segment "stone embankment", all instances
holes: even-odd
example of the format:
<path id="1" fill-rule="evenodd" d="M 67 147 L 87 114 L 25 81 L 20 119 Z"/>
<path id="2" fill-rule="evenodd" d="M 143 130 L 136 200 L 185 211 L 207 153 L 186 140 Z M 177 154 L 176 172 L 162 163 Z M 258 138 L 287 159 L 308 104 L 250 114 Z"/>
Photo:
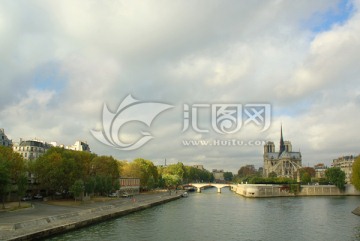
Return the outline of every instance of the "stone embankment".
<path id="1" fill-rule="evenodd" d="M 340 191 L 336 186 L 332 185 L 301 185 L 300 191 L 296 193 L 297 194 L 288 191 L 290 190 L 283 185 L 259 184 L 240 184 L 236 185 L 232 185 L 231 188 L 234 192 L 245 197 L 251 197 L 255 198 L 262 197 L 279 197 L 302 196 L 359 196 L 360 192 L 355 189 L 353 185 L 346 185 L 345 191 Z"/>
<path id="2" fill-rule="evenodd" d="M 151 194 L 144 198 L 141 194 L 134 199 L 127 199 L 125 203 L 123 199 L 113 202 L 109 205 L 105 205 L 89 208 L 82 208 L 82 210 L 73 211 L 73 209 L 69 208 L 68 212 L 50 216 L 42 216 L 44 217 L 29 220 L 21 221 L 21 211 L 13 214 L 7 219 L 13 221 L 8 223 L 6 222 L 7 218 L 0 215 L 0 240 L 35 240 L 66 232 L 118 217 L 172 201 L 181 198 L 181 193 L 170 195 L 166 193 L 161 194 Z"/>

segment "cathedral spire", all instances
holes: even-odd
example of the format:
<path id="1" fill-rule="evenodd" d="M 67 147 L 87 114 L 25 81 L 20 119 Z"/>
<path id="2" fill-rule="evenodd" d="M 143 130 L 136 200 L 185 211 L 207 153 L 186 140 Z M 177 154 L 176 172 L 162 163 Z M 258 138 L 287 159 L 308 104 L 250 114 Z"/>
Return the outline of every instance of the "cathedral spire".
<path id="1" fill-rule="evenodd" d="M 279 157 L 285 150 L 285 146 L 283 138 L 282 125 L 281 123 L 281 133 L 280 142 L 280 146 Z"/>

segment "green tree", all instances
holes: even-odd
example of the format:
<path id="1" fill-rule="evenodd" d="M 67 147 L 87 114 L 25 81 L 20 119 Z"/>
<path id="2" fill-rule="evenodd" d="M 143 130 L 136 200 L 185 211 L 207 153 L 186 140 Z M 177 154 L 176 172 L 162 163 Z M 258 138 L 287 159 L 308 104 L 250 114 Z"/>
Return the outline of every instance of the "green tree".
<path id="1" fill-rule="evenodd" d="M 80 179 L 78 180 L 76 180 L 72 186 L 71 186 L 69 190 L 72 194 L 73 193 L 75 201 L 76 203 L 77 198 L 81 196 L 81 195 L 84 191 L 85 187 L 84 189 L 84 182 Z"/>
<path id="2" fill-rule="evenodd" d="M 158 177 L 159 177 L 157 168 L 151 161 L 142 159 L 143 158 L 139 158 L 132 161 L 134 162 L 127 163 L 123 165 L 121 170 L 122 176 L 127 177 L 133 177 L 140 178 L 140 184 L 142 189 L 147 190 L 152 188 L 156 186 L 158 182 Z"/>
<path id="3" fill-rule="evenodd" d="M 181 183 L 181 178 L 177 175 L 167 174 L 163 174 L 162 178 L 164 179 L 165 185 L 169 190 L 171 188 L 176 189 Z"/>
<path id="4" fill-rule="evenodd" d="M 241 178 L 252 176 L 256 174 L 257 174 L 257 172 L 254 166 L 255 165 L 245 165 L 247 166 L 242 166 L 238 171 L 238 176 Z"/>
<path id="5" fill-rule="evenodd" d="M 26 175 L 22 175 L 18 178 L 17 183 L 17 193 L 19 200 L 19 208 L 21 205 L 21 198 L 25 195 L 26 191 L 28 188 L 28 179 Z"/>
<path id="6" fill-rule="evenodd" d="M 352 167 L 352 180 L 351 180 L 353 185 L 354 185 L 357 190 L 360 190 L 360 154 L 355 160 Z"/>
<path id="7" fill-rule="evenodd" d="M 84 183 L 84 188 L 85 188 L 84 190 L 86 194 L 86 195 L 90 195 L 94 194 L 95 190 L 96 180 L 95 182 L 95 178 L 96 177 L 92 176 L 86 179 L 88 180 L 85 182 Z"/>
<path id="8" fill-rule="evenodd" d="M 335 167 L 331 167 L 333 168 L 329 168 L 325 171 L 325 175 L 327 179 L 330 183 L 335 185 L 336 186 L 340 189 L 343 190 L 345 187 L 345 172 L 340 169 L 341 168 Z"/>
<path id="9" fill-rule="evenodd" d="M 277 176 L 277 174 L 273 171 L 274 172 L 270 172 L 268 175 L 269 178 L 276 178 Z"/>
<path id="10" fill-rule="evenodd" d="M 26 165 L 25 161 L 20 154 L 14 152 L 11 147 L 6 147 L 0 146 L 0 194 L 2 198 L 3 208 L 5 207 L 5 196 L 11 191 L 13 184 L 18 184 L 21 178 L 26 172 Z"/>
<path id="11" fill-rule="evenodd" d="M 301 174 L 301 182 L 305 184 L 310 183 L 311 181 L 311 177 L 309 173 L 307 172 L 305 172 Z"/>
<path id="12" fill-rule="evenodd" d="M 224 177 L 225 181 L 232 181 L 233 179 L 233 173 L 231 172 L 224 172 Z"/>
<path id="13" fill-rule="evenodd" d="M 2 202 L 2 208 L 5 209 L 5 197 L 9 189 L 10 183 L 10 177 L 9 173 L 8 168 L 5 163 L 0 160 L 0 194 Z"/>
<path id="14" fill-rule="evenodd" d="M 184 176 L 186 171 L 184 166 L 183 163 L 179 162 L 176 164 L 172 164 L 164 168 L 162 173 L 165 174 L 176 175 L 180 178 L 183 179 Z"/>

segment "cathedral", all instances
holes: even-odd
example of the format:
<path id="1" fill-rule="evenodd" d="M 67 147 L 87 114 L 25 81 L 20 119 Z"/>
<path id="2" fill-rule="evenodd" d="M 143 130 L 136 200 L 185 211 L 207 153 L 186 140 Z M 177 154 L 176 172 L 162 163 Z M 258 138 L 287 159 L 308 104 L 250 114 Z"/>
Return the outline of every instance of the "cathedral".
<path id="1" fill-rule="evenodd" d="M 281 177 L 296 178 L 297 171 L 302 167 L 302 163 L 301 152 L 292 152 L 292 146 L 290 141 L 283 141 L 283 134 L 281 126 L 280 147 L 279 152 L 275 152 L 275 146 L 274 142 L 267 142 L 264 146 L 264 159 L 263 176 L 268 178 L 270 173 L 275 173 L 277 177 Z"/>

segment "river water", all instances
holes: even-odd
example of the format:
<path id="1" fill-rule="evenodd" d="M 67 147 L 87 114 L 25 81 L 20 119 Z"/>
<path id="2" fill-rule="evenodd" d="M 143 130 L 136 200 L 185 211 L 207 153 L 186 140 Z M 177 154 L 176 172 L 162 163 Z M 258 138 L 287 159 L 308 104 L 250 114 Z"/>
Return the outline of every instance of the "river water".
<path id="1" fill-rule="evenodd" d="M 224 188 L 221 194 L 216 193 L 216 188 L 212 188 L 199 193 L 190 194 L 188 198 L 184 198 L 123 217 L 51 238 L 47 240 L 99 240 L 158 241 L 204 241 L 219 240 L 223 241 L 238 240 L 320 240 L 333 241 L 352 240 L 360 240 L 360 217 L 351 213 L 360 203 L 360 197 L 313 197 L 259 198 L 255 199 L 245 198 Z"/>

